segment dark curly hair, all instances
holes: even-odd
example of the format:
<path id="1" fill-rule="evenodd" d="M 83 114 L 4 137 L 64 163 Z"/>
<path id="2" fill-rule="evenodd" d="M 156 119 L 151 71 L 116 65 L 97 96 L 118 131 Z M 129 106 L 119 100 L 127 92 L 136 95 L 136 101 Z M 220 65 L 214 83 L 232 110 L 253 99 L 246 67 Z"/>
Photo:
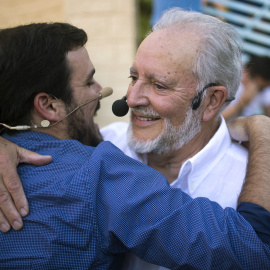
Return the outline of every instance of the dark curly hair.
<path id="1" fill-rule="evenodd" d="M 30 124 L 30 115 L 33 104 L 34 97 L 41 92 L 45 92 L 63 100 L 65 103 L 70 104 L 72 97 L 71 87 L 69 86 L 70 72 L 66 59 L 66 54 L 70 51 L 80 47 L 84 46 L 87 41 L 87 35 L 85 31 L 69 24 L 65 23 L 34 23 L 32 24 L 19 26 L 0 30 L 0 122 L 11 125 Z"/>

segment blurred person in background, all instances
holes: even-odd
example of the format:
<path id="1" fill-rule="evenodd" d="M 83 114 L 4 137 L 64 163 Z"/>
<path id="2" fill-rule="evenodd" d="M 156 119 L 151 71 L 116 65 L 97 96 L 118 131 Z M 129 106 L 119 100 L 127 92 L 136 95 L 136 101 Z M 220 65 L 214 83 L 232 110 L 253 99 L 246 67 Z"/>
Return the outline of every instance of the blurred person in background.
<path id="1" fill-rule="evenodd" d="M 249 60 L 244 67 L 242 81 L 236 95 L 236 99 L 226 108 L 222 114 L 224 118 L 228 121 L 238 116 L 248 116 L 258 114 L 263 114 L 270 117 L 270 57 L 255 56 L 251 56 Z"/>

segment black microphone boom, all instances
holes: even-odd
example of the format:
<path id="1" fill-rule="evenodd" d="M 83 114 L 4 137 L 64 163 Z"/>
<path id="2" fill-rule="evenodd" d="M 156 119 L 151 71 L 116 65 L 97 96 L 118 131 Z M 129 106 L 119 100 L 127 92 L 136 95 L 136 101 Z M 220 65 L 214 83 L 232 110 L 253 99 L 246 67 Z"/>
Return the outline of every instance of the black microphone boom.
<path id="1" fill-rule="evenodd" d="M 114 114 L 115 115 L 119 117 L 123 117 L 124 116 L 128 113 L 129 109 L 129 108 L 126 101 L 126 97 L 125 95 L 122 99 L 118 100 L 115 101 L 112 106 L 112 110 Z"/>

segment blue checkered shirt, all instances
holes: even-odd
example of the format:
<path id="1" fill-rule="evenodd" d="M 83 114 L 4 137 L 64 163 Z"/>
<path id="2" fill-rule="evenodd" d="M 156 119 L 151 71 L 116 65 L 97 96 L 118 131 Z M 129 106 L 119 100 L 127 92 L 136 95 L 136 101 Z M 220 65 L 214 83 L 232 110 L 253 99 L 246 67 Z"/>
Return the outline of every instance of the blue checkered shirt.
<path id="1" fill-rule="evenodd" d="M 23 230 L 0 234 L 0 269 L 104 269 L 121 269 L 124 254 L 129 250 L 144 260 L 173 269 L 270 269 L 270 246 L 261 241 L 252 227 L 241 214 L 230 208 L 223 209 L 216 203 L 204 198 L 192 199 L 180 190 L 171 188 L 163 176 L 149 167 L 126 156 L 109 142 L 100 143 L 96 148 L 86 146 L 74 140 L 62 141 L 42 133 L 26 131 L 5 137 L 21 146 L 43 154 L 51 154 L 54 160 L 51 164 L 40 167 L 23 164 L 17 168 L 30 204 L 30 214 L 24 218 Z M 252 211 L 246 210 L 247 214 L 253 215 Z"/>

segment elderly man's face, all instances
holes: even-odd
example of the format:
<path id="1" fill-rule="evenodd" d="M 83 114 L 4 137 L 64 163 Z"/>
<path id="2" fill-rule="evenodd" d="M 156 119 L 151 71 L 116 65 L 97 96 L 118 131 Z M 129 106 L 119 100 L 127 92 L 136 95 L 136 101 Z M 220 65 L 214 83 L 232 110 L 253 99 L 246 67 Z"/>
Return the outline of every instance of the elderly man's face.
<path id="1" fill-rule="evenodd" d="M 131 123 L 129 133 L 129 145 L 136 151 L 142 153 L 150 152 L 159 153 L 163 153 L 180 148 L 194 137 L 200 130 L 200 110 L 193 112 L 191 108 L 191 102 L 196 94 L 196 82 L 192 73 L 191 67 L 196 53 L 198 39 L 197 35 L 187 30 L 181 32 L 181 34 L 171 30 L 160 30 L 150 35 L 144 40 L 139 48 L 132 66 L 130 70 L 131 83 L 128 90 L 127 97 L 128 106 L 132 108 L 131 119 Z"/>

